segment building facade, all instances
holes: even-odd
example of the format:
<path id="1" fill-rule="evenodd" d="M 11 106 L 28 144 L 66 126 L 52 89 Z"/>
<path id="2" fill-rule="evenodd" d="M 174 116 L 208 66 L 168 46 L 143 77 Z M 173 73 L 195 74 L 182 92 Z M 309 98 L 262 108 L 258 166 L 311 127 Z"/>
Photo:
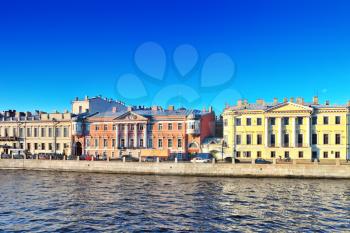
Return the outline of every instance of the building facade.
<path id="1" fill-rule="evenodd" d="M 146 108 L 142 107 L 129 107 L 125 110 L 119 110 L 115 108 L 110 111 L 99 113 L 88 117 L 85 122 L 84 146 L 83 153 L 86 154 L 100 156 L 106 156 L 113 158 L 129 155 L 136 158 L 141 157 L 154 156 L 162 158 L 167 158 L 170 156 L 176 156 L 183 157 L 191 153 L 199 153 L 201 144 L 206 137 L 213 136 L 215 132 L 215 113 L 211 110 L 205 110 L 201 111 L 197 110 L 175 109 L 171 106 L 167 109 L 163 109 L 159 107 Z"/>
<path id="2" fill-rule="evenodd" d="M 320 104 L 317 97 L 314 97 L 313 101 L 308 103 L 301 98 L 287 100 L 286 97 L 281 103 L 275 98 L 273 103 L 267 103 L 263 100 L 259 100 L 255 103 L 249 103 L 244 100 L 239 100 L 236 106 L 232 106 L 226 107 L 223 114 L 224 124 L 224 139 L 227 146 L 225 149 L 225 156 L 230 157 L 234 156 L 238 158 L 260 158 L 269 159 L 278 158 L 305 159 L 309 160 L 316 159 L 349 159 L 349 105 L 330 105 L 329 100 L 324 104 Z"/>
<path id="3" fill-rule="evenodd" d="M 0 153 L 11 154 L 11 150 L 16 149 L 21 149 L 31 153 L 32 154 L 38 154 L 42 153 L 49 154 L 55 154 L 70 155 L 72 147 L 72 135 L 71 133 L 72 113 L 53 113 L 37 112 L 33 114 L 29 112 L 6 111 L 0 114 Z"/>

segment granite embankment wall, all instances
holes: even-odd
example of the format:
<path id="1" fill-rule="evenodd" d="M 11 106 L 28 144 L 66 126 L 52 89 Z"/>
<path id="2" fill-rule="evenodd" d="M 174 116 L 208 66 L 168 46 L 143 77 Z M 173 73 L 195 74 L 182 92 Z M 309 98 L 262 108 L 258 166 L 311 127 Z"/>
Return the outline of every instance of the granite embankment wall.
<path id="1" fill-rule="evenodd" d="M 129 174 L 167 175 L 196 176 L 229 177 L 272 177 L 305 178 L 329 178 L 350 179 L 350 165 L 328 165 L 306 164 L 217 164 L 210 164 L 174 163 L 166 162 L 158 163 L 118 162 L 96 161 L 76 161 L 34 160 L 8 160 L 2 159 L 0 162 L 0 169 L 36 170 L 57 171 L 87 172 L 102 173 Z"/>

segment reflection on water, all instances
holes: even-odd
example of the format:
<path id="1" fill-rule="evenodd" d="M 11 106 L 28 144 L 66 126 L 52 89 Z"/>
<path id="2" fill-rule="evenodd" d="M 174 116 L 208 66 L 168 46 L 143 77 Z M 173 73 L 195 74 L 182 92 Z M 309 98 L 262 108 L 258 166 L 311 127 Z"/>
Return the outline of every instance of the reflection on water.
<path id="1" fill-rule="evenodd" d="M 345 231 L 350 229 L 350 180 L 310 180 L 288 179 L 243 179 L 149 176 L 116 175 L 110 174 L 91 174 L 47 172 L 11 171 L 0 171 L 0 229 L 7 231 L 25 231 L 32 232 L 63 231 L 89 232 L 93 231 L 114 232 L 143 232 L 147 231 L 158 232 L 184 232 L 188 231 L 201 232 L 265 231 Z"/>

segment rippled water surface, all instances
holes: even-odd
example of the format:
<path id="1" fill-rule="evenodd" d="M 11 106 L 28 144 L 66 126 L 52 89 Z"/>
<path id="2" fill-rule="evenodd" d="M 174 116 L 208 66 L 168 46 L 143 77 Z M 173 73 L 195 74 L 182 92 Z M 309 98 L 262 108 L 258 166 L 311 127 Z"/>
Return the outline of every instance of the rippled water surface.
<path id="1" fill-rule="evenodd" d="M 259 231 L 263 232 L 300 231 L 350 231 L 350 180 L 310 180 L 288 179 L 246 179 L 144 176 L 47 172 L 15 171 L 0 171 L 0 230 L 7 232 L 11 231 L 46 232 L 50 231 L 65 232 L 92 232 L 96 231 L 113 232 L 222 232 L 244 231 L 248 232 Z"/>

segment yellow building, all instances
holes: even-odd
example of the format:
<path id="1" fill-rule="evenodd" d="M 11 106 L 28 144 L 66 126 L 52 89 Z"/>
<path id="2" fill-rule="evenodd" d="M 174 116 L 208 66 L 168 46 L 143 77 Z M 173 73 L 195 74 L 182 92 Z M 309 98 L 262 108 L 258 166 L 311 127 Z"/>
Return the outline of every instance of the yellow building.
<path id="1" fill-rule="evenodd" d="M 311 160 L 314 159 L 349 159 L 349 104 L 345 105 L 330 105 L 328 100 L 325 104 L 319 104 L 318 97 L 314 97 L 312 102 L 307 103 L 301 98 L 297 98 L 296 101 L 292 97 L 289 101 L 285 98 L 281 103 L 276 99 L 271 103 L 267 103 L 263 100 L 257 100 L 256 103 L 249 103 L 245 100 L 239 100 L 236 106 L 227 106 L 223 113 L 224 125 L 224 139 L 227 145 L 225 152 L 225 157 L 250 158 L 252 159 L 260 157 L 264 159 L 282 158 L 301 159 Z"/>

